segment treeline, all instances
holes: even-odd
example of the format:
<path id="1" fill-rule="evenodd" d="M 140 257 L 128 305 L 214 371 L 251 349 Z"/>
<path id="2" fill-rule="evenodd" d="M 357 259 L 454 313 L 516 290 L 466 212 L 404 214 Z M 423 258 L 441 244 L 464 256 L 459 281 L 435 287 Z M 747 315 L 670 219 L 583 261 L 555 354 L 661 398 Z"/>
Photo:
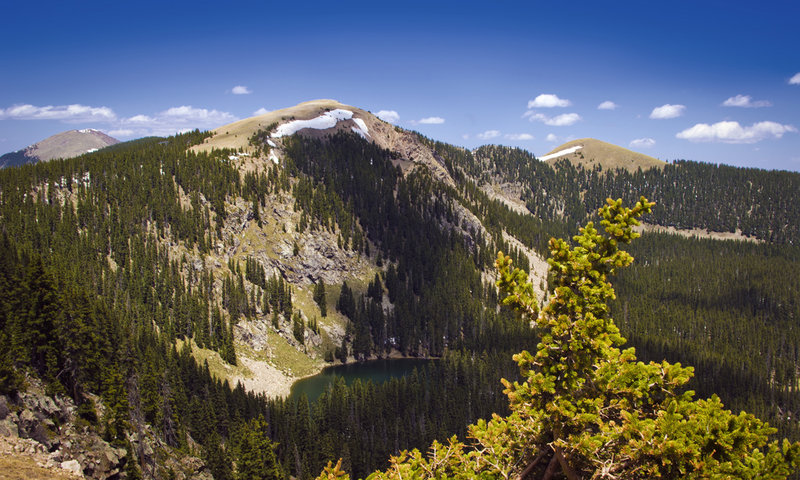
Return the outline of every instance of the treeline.
<path id="1" fill-rule="evenodd" d="M 800 439 L 800 395 L 797 382 L 797 370 L 800 363 L 800 332 L 796 326 L 800 315 L 800 277 L 796 273 L 800 267 L 800 249 L 792 246 L 687 238 L 663 234 L 646 234 L 629 249 L 636 259 L 633 265 L 619 274 L 616 284 L 618 299 L 613 305 L 614 318 L 623 334 L 636 349 L 641 359 L 678 361 L 695 367 L 696 376 L 690 386 L 703 396 L 717 394 L 735 411 L 745 409 L 779 428 L 779 436 Z"/>
<path id="2" fill-rule="evenodd" d="M 521 197 L 534 216 L 546 221 L 565 222 L 572 229 L 589 220 L 608 197 L 621 198 L 626 202 L 634 202 L 643 195 L 657 203 L 647 221 L 655 224 L 680 228 L 698 228 L 724 232 L 739 231 L 743 234 L 774 243 L 798 244 L 800 240 L 800 210 L 794 207 L 800 202 L 800 174 L 783 171 L 771 171 L 702 163 L 682 160 L 659 169 L 631 172 L 623 169 L 607 170 L 576 167 L 565 159 L 552 166 L 538 160 L 530 153 L 521 149 L 498 146 L 483 146 L 472 152 L 430 140 L 423 139 L 444 158 L 451 173 L 460 172 L 481 184 L 513 182 L 523 186 Z"/>

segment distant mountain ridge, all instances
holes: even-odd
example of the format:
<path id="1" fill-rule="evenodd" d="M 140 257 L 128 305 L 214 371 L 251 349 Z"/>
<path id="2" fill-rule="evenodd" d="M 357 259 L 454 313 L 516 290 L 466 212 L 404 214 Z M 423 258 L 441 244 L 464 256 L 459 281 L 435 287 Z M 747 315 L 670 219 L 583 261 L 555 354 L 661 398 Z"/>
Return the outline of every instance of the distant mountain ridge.
<path id="1" fill-rule="evenodd" d="M 639 168 L 646 170 L 653 167 L 662 168 L 666 163 L 653 157 L 630 150 L 625 148 L 592 138 L 584 138 L 568 142 L 552 150 L 547 154 L 539 157 L 540 160 L 547 161 L 552 164 L 563 158 L 568 160 L 575 165 L 581 165 L 586 168 L 591 169 L 598 165 L 605 169 L 623 168 L 633 172 Z"/>
<path id="2" fill-rule="evenodd" d="M 79 129 L 62 132 L 35 143 L 23 149 L 0 156 L 0 168 L 16 166 L 43 161 L 47 161 L 57 158 L 69 158 L 97 150 L 119 143 L 118 140 L 98 130 L 92 129 Z"/>

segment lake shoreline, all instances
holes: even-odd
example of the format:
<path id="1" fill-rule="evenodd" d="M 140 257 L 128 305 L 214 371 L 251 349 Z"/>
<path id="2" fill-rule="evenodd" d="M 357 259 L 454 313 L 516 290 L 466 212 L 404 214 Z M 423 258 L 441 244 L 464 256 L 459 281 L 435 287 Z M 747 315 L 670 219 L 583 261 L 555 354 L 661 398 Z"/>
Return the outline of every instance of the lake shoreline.
<path id="1" fill-rule="evenodd" d="M 315 376 L 319 374 L 325 369 L 331 367 L 360 364 L 376 361 L 391 359 L 408 359 L 431 360 L 437 360 L 443 358 L 440 356 L 413 356 L 405 355 L 398 350 L 393 349 L 385 356 L 370 355 L 365 360 L 358 360 L 351 356 L 348 357 L 346 362 L 342 362 L 338 360 L 331 362 L 324 362 L 321 368 L 314 373 L 302 376 L 293 377 L 295 382 L 301 380 Z"/>
<path id="2" fill-rule="evenodd" d="M 355 380 L 380 384 L 394 378 L 401 378 L 410 374 L 414 370 L 425 366 L 442 357 L 419 357 L 395 355 L 393 356 L 373 357 L 358 361 L 338 362 L 334 364 L 329 364 L 316 374 L 297 379 L 291 386 L 288 398 L 295 396 L 298 391 L 305 393 L 313 402 L 337 378 L 343 378 L 349 386 Z"/>

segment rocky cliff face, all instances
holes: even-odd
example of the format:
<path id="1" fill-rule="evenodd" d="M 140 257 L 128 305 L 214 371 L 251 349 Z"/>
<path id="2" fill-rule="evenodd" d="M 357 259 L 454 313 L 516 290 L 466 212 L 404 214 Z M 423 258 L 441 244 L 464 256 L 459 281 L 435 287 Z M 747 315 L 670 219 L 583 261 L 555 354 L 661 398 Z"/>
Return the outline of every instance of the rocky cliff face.
<path id="1" fill-rule="evenodd" d="M 50 478 L 123 479 L 128 478 L 125 468 L 131 459 L 138 460 L 138 456 L 142 456 L 143 464 L 152 467 L 141 473 L 146 478 L 164 478 L 171 471 L 174 479 L 212 480 L 211 476 L 202 461 L 194 457 L 180 455 L 172 449 L 162 444 L 147 426 L 141 436 L 130 435 L 128 439 L 131 446 L 131 452 L 124 448 L 114 446 L 104 440 L 101 434 L 86 421 L 78 417 L 76 404 L 70 399 L 59 395 L 51 396 L 46 394 L 40 381 L 28 377 L 28 389 L 14 398 L 0 395 L 0 471 L 6 469 L 29 472 L 29 480 Z M 99 399 L 94 398 L 100 420 L 97 424 L 102 424 L 105 412 Z"/>

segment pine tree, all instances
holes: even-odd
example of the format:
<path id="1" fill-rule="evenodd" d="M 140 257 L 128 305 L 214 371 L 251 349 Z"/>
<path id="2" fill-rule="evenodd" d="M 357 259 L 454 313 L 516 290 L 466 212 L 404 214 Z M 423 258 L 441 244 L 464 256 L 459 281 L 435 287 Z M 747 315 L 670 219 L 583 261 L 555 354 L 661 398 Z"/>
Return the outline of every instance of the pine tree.
<path id="1" fill-rule="evenodd" d="M 637 362 L 634 349 L 619 350 L 625 342 L 610 316 L 608 303 L 615 295 L 608 278 L 634 259 L 618 248 L 639 236 L 633 230 L 639 216 L 650 211 L 653 204 L 643 198 L 632 208 L 623 208 L 621 200 L 609 200 L 599 211 L 605 236 L 590 221 L 575 238 L 576 247 L 559 238 L 550 240 L 550 273 L 553 297 L 541 313 L 526 272 L 512 266 L 510 257 L 497 253 L 498 287 L 506 294 L 501 303 L 513 308 L 525 322 L 533 322 L 541 337 L 534 354 L 525 350 L 514 357 L 525 380 L 521 383 L 504 381 L 512 415 L 477 422 L 469 428 L 473 449 L 453 437 L 447 445 L 435 442 L 428 457 L 416 450 L 392 458 L 389 470 L 372 475 L 373 480 L 393 478 L 551 478 L 559 472 L 570 480 L 582 478 L 633 479 L 666 478 L 785 478 L 800 468 L 800 443 L 768 441 L 775 430 L 748 413 L 731 414 L 715 395 L 706 400 L 693 400 L 693 392 L 683 390 L 694 371 L 679 364 Z M 333 470 L 329 469 L 318 478 L 330 478 Z"/>
<path id="2" fill-rule="evenodd" d="M 321 314 L 322 318 L 327 316 L 327 303 L 325 286 L 324 282 L 322 278 L 320 278 L 315 285 L 313 296 L 314 300 L 318 305 L 320 309 Z"/>
<path id="3" fill-rule="evenodd" d="M 305 323 L 299 312 L 297 312 L 292 316 L 293 328 L 293 334 L 296 340 L 302 344 L 306 343 L 304 342 L 305 329 Z"/>
<path id="4" fill-rule="evenodd" d="M 262 415 L 247 423 L 241 437 L 240 451 L 237 463 L 237 478 L 241 480 L 283 480 L 285 475 L 275 455 L 275 446 L 267 435 L 267 424 Z"/>

